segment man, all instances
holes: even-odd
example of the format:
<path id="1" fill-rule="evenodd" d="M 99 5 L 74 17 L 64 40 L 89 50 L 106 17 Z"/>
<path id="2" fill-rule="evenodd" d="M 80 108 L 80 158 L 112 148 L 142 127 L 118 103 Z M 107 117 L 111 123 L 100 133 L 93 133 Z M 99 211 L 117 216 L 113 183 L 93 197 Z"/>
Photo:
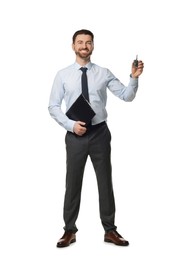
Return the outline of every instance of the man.
<path id="1" fill-rule="evenodd" d="M 111 138 L 111 134 L 106 123 L 107 119 L 106 105 L 107 93 L 107 88 L 116 96 L 125 101 L 132 101 L 135 97 L 138 87 L 138 78 L 142 73 L 144 65 L 142 61 L 138 61 L 137 65 L 132 64 L 132 69 L 128 86 L 124 86 L 108 69 L 99 66 L 91 62 L 90 58 L 94 48 L 94 36 L 92 32 L 88 30 L 82 29 L 74 33 L 72 47 L 76 55 L 76 59 L 75 63 L 59 71 L 56 76 L 52 88 L 49 104 L 49 111 L 51 116 L 63 127 L 67 130 L 65 139 L 66 145 L 67 159 L 66 186 L 64 204 L 64 212 L 65 232 L 58 242 L 56 247 L 65 247 L 76 241 L 76 233 L 78 230 L 76 226 L 76 222 L 79 212 L 81 192 L 84 169 L 88 156 L 90 156 L 96 174 L 99 194 L 99 205 L 101 222 L 105 232 L 103 241 L 113 243 L 120 246 L 126 246 L 130 243 L 122 237 L 118 232 L 114 222 L 115 216 L 115 205 L 112 181 L 111 168 L 111 148 L 110 144 Z M 86 72 L 88 87 L 89 101 L 95 113 L 95 115 L 88 126 L 80 120 L 76 121 L 68 118 L 61 108 L 62 100 L 64 99 L 67 111 L 81 93 L 81 89 L 82 82 L 81 78 L 83 74 L 82 70 L 83 66 L 87 70 Z"/>

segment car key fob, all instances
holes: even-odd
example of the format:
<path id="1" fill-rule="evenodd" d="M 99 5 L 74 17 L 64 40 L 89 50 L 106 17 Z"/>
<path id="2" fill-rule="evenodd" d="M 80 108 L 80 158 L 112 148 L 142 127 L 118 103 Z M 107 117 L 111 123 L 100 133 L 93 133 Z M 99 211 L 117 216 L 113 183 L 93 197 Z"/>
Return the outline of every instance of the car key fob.
<path id="1" fill-rule="evenodd" d="M 134 64 L 135 67 L 138 67 L 138 55 L 136 55 L 136 59 L 135 59 L 133 64 Z"/>

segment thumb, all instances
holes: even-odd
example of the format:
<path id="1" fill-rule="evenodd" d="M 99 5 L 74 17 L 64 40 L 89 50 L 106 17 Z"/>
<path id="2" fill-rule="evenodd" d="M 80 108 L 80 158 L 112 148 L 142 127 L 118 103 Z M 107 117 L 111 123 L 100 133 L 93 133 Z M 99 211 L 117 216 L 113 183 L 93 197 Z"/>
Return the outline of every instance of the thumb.
<path id="1" fill-rule="evenodd" d="M 76 122 L 82 126 L 85 126 L 87 124 L 84 122 L 80 121 Z"/>

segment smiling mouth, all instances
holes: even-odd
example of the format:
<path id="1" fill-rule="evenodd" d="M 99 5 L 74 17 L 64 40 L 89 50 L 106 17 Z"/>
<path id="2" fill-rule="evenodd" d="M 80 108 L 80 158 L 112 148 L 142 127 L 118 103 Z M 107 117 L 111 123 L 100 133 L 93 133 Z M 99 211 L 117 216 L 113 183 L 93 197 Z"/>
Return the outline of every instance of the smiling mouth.
<path id="1" fill-rule="evenodd" d="M 83 49 L 79 51 L 83 52 L 88 52 L 90 50 L 86 49 Z"/>

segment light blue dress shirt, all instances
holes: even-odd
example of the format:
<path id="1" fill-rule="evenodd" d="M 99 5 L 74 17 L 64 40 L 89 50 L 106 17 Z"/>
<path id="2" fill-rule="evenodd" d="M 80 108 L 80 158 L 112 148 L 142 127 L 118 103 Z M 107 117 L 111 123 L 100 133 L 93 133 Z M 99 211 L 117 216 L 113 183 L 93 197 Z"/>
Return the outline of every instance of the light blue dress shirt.
<path id="1" fill-rule="evenodd" d="M 92 107 L 96 114 L 92 120 L 93 125 L 100 123 L 107 120 L 108 115 L 106 110 L 107 94 L 107 88 L 116 96 L 125 101 L 132 101 L 135 97 L 138 87 L 138 78 L 134 78 L 130 77 L 130 80 L 128 86 L 124 86 L 113 74 L 109 69 L 101 67 L 93 63 L 90 62 L 84 67 L 88 67 L 87 73 L 90 103 Z M 65 113 L 81 93 L 81 78 L 82 72 L 80 69 L 81 66 L 75 62 L 75 63 L 57 72 L 53 84 L 50 96 L 48 109 L 51 116 L 62 126 L 68 131 L 73 132 L 73 129 L 75 121 L 69 119 L 65 114 Z M 66 111 L 62 108 L 62 104 L 63 100 L 65 101 Z"/>

